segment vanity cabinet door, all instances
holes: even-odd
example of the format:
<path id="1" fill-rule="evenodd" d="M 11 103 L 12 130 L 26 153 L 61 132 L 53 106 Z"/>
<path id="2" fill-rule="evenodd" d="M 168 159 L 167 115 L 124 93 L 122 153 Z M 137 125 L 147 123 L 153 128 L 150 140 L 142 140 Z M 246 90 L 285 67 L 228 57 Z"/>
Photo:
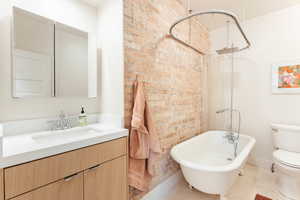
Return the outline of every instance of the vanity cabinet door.
<path id="1" fill-rule="evenodd" d="M 0 200 L 4 200 L 4 182 L 3 173 L 4 173 L 2 168 L 1 170 L 0 168 Z"/>
<path id="2" fill-rule="evenodd" d="M 68 178 L 64 179 L 55 183 L 50 184 L 33 191 L 12 199 L 13 200 L 83 200 L 83 173 L 81 173 Z"/>
<path id="3" fill-rule="evenodd" d="M 84 200 L 127 200 L 127 161 L 126 156 L 124 156 L 105 163 L 97 167 L 92 168 L 84 172 Z"/>

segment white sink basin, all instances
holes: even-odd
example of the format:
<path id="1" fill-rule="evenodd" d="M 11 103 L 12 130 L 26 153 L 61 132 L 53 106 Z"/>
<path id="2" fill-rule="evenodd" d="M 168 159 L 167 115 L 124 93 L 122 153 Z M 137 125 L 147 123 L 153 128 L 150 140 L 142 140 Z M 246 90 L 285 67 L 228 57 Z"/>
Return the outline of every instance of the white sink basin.
<path id="1" fill-rule="evenodd" d="M 51 131 L 43 132 L 32 136 L 32 139 L 38 142 L 53 140 L 62 140 L 72 138 L 72 139 L 76 139 L 78 137 L 89 136 L 96 135 L 100 135 L 98 134 L 102 132 L 105 130 L 98 130 L 88 127 L 79 127 L 81 128 L 76 127 L 78 128 L 66 129 L 67 130 Z"/>
<path id="2" fill-rule="evenodd" d="M 25 134 L 15 135 L 3 137 L 3 144 L 2 148 L 3 152 L 2 157 L 0 154 L 0 169 L 20 164 L 63 153 L 101 143 L 109 141 L 123 137 L 128 136 L 128 130 L 120 128 L 115 128 L 109 125 L 97 123 L 95 124 L 91 124 L 85 127 L 76 127 L 71 129 L 55 131 L 49 131 L 37 132 Z"/>

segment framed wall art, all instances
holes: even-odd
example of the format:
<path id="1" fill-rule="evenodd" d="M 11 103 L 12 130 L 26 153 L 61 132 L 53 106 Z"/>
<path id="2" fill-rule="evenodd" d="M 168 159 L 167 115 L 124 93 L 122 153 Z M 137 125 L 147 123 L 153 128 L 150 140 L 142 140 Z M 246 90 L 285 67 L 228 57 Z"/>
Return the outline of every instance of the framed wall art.
<path id="1" fill-rule="evenodd" d="M 296 60 L 292 61 L 287 61 L 275 64 L 272 65 L 272 93 L 275 94 L 300 94 L 300 60 Z"/>

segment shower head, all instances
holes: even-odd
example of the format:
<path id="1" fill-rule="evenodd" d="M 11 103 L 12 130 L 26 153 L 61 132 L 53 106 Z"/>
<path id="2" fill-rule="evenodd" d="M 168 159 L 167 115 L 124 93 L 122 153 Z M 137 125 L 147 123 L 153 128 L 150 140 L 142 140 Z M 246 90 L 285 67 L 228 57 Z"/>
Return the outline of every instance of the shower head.
<path id="1" fill-rule="evenodd" d="M 228 54 L 240 51 L 241 50 L 237 47 L 233 47 L 231 48 L 225 47 L 225 48 L 217 50 L 216 51 L 217 53 L 221 55 L 222 54 Z"/>

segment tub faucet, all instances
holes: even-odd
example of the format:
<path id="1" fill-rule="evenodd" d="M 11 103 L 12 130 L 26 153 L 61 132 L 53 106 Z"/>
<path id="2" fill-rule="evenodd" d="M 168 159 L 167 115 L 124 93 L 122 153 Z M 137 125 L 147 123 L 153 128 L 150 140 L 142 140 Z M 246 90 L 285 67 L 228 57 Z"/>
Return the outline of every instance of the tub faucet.
<path id="1" fill-rule="evenodd" d="M 230 126 L 229 130 L 225 136 L 223 137 L 227 139 L 229 143 L 234 145 L 234 157 L 237 157 L 237 151 L 239 140 L 240 131 L 241 119 L 241 114 L 239 110 L 235 109 L 234 109 L 226 108 L 228 109 L 224 109 L 216 111 L 217 114 L 220 114 L 229 111 L 231 113 L 230 116 Z M 233 129 L 233 112 L 237 112 L 238 114 L 239 119 L 238 124 L 237 136 L 235 136 Z"/>
<path id="2" fill-rule="evenodd" d="M 237 132 L 239 136 L 240 131 L 241 118 L 241 114 L 239 110 L 235 109 L 231 109 L 227 108 L 228 109 L 224 109 L 216 111 L 217 114 L 219 114 L 229 111 L 227 112 L 231 112 L 230 119 L 231 117 L 230 122 L 230 126 L 229 131 L 225 137 L 226 138 L 230 141 L 233 142 L 237 139 L 239 139 L 237 138 L 240 136 L 235 137 L 233 129 L 233 121 L 232 117 L 233 117 L 232 113 L 234 112 L 238 113 L 239 120 L 238 123 L 238 128 Z"/>
<path id="3" fill-rule="evenodd" d="M 230 132 L 226 132 L 228 133 L 224 136 L 225 140 L 226 138 L 230 144 L 234 144 L 237 140 L 237 137 L 235 137 L 233 132 L 231 130 Z"/>

